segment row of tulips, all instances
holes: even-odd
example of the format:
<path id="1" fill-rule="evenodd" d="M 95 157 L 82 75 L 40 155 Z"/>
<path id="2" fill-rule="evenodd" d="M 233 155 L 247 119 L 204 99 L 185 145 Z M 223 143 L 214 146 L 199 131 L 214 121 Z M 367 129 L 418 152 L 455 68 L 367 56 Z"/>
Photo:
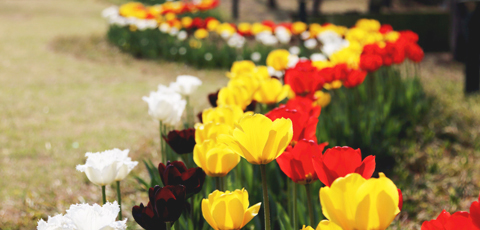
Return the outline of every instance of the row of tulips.
<path id="1" fill-rule="evenodd" d="M 316 128 L 323 101 L 310 95 L 318 95 L 318 88 L 308 91 L 291 91 L 300 80 L 288 81 L 289 74 L 285 74 L 285 87 L 279 79 L 270 76 L 266 66 L 256 66 L 246 61 L 234 63 L 228 75 L 230 79 L 228 86 L 209 96 L 213 107 L 204 110 L 199 116 L 201 123 L 194 124 L 193 107 L 188 101 L 202 82 L 194 76 L 180 76 L 169 86 L 160 85 L 157 91 L 142 99 L 148 103 L 149 113 L 160 125 L 162 162 L 158 166 L 158 175 L 163 186 L 159 183 L 149 188 L 147 205 L 141 204 L 132 208 L 132 215 L 136 222 L 145 229 L 205 229 L 208 225 L 217 230 L 241 229 L 263 211 L 263 228 L 268 230 L 281 228 L 271 219 L 270 209 L 277 204 L 270 201 L 278 193 L 286 193 L 286 197 L 291 197 L 284 206 L 292 204 L 292 208 L 285 217 L 292 220 L 289 226 L 284 226 L 280 229 L 300 229 L 302 224 L 304 229 L 346 229 L 386 229 L 401 211 L 403 200 L 402 192 L 382 173 L 378 173 L 378 178 L 372 178 L 376 167 L 375 156 L 369 156 L 363 159 L 360 150 L 347 147 L 335 147 L 324 150 L 328 143 L 318 143 Z M 122 221 L 120 183 L 138 163 L 128 158 L 128 150 L 114 149 L 99 153 L 86 153 L 86 164 L 77 166 L 77 170 L 84 172 L 91 182 L 102 187 L 103 206 L 86 204 L 72 205 L 65 215 L 58 215 L 38 222 L 38 229 L 126 229 L 126 219 Z M 450 215 L 444 211 L 437 219 L 423 223 L 422 229 L 460 229 L 478 229 L 479 202 L 473 202 L 470 213 L 460 212 Z M 252 178 L 242 178 L 242 174 L 252 169 L 252 165 L 258 165 L 252 176 L 261 180 L 263 202 L 250 206 L 251 198 L 245 187 L 251 191 L 259 188 L 251 184 Z M 106 186 L 117 182 L 118 202 L 107 203 L 105 196 Z M 275 178 L 271 168 L 281 170 L 285 176 L 287 191 L 280 189 L 271 190 L 272 185 L 283 178 Z M 307 210 L 299 212 L 298 206 L 299 197 L 306 197 Z M 207 225 L 193 221 L 196 210 L 200 210 Z M 315 211 L 320 206 L 325 220 L 316 221 Z M 281 66 L 282 58 L 271 58 L 271 64 Z M 318 193 L 319 203 L 313 202 L 312 188 Z M 306 195 L 299 195 L 298 186 L 305 187 Z M 309 215 L 308 221 L 299 222 L 300 216 Z M 178 127 L 183 122 L 184 130 L 171 130 Z M 319 179 L 325 187 L 317 190 Z M 202 191 L 207 195 L 198 203 Z M 304 78 L 314 78 L 313 74 L 305 74 Z M 284 101 L 290 93 L 291 100 Z M 259 106 L 252 102 L 258 99 Z M 115 221 L 119 212 L 119 221 Z"/>
<path id="2" fill-rule="evenodd" d="M 188 53 L 202 53 L 206 62 L 217 62 L 216 59 L 223 59 L 222 55 L 214 55 L 220 44 L 224 44 L 226 51 L 234 53 L 233 58 L 250 59 L 261 64 L 265 59 L 266 54 L 274 47 L 288 48 L 293 55 L 302 56 L 308 56 L 315 61 L 320 62 L 316 65 L 319 69 L 344 64 L 350 69 L 360 69 L 364 71 L 373 72 L 377 70 L 382 66 L 389 66 L 393 64 L 401 64 L 406 57 L 415 62 L 423 60 L 423 51 L 417 44 L 418 36 L 411 31 L 394 31 L 390 25 L 381 25 L 377 20 L 363 19 L 359 20 L 352 29 L 327 23 L 322 25 L 315 23 L 308 25 L 302 22 L 276 24 L 270 21 L 265 21 L 261 23 L 244 23 L 234 24 L 220 22 L 217 18 L 209 17 L 203 19 L 199 17 L 193 18 L 187 16 L 179 18 L 172 13 L 152 19 L 145 19 L 137 16 L 129 10 L 132 3 L 127 3 L 119 8 L 115 7 L 108 8 L 103 12 L 103 16 L 108 19 L 111 26 L 109 34 L 110 40 L 125 49 L 136 53 L 137 51 L 130 46 L 137 42 L 131 39 L 141 39 L 146 43 L 156 43 L 148 37 L 156 37 L 170 43 L 167 51 L 156 51 L 151 56 L 163 56 L 172 59 L 166 56 L 172 55 L 179 59 L 188 59 L 188 54 L 185 58 L 180 57 Z M 160 34 L 152 35 L 152 30 L 158 29 Z M 123 33 L 138 34 L 138 37 L 133 35 L 128 36 Z M 216 64 L 197 66 L 216 66 Z M 153 45 L 158 50 L 160 45 Z M 253 39 L 257 42 L 247 42 Z M 252 50 L 250 46 L 257 46 Z M 185 51 L 179 52 L 182 47 Z M 165 39 L 169 36 L 173 39 Z M 140 51 L 144 49 L 139 47 Z"/>

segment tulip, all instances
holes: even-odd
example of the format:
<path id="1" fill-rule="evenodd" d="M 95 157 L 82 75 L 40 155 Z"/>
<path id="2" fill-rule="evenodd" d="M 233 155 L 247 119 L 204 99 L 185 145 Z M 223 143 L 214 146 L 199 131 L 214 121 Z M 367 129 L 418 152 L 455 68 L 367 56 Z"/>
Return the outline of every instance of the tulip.
<path id="1" fill-rule="evenodd" d="M 244 189 L 241 190 L 236 190 L 232 192 L 229 191 L 223 192 L 217 190 L 210 194 L 207 199 L 202 199 L 202 212 L 205 219 L 214 230 L 240 230 L 252 219 L 258 214 L 261 204 L 261 202 L 249 207 L 248 192 Z"/>
<path id="2" fill-rule="evenodd" d="M 293 133 L 292 144 L 294 144 L 300 140 L 304 139 L 317 141 L 316 130 L 321 108 L 317 106 L 313 106 L 311 100 L 299 97 L 295 97 L 295 98 L 289 101 L 286 105 L 282 105 L 274 109 L 265 115 L 273 121 L 280 118 L 286 118 L 292 120 L 293 129 Z"/>
<path id="3" fill-rule="evenodd" d="M 218 107 L 214 108 L 210 108 L 203 111 L 202 116 L 202 120 L 204 124 L 206 124 L 210 122 L 227 124 L 233 127 L 235 123 L 237 123 L 239 120 L 244 114 L 241 108 L 237 106 L 231 105 L 219 105 Z"/>
<path id="4" fill-rule="evenodd" d="M 280 168 L 293 182 L 305 185 L 310 222 L 310 224 L 314 224 L 313 208 L 311 200 L 312 199 L 311 190 L 309 185 L 319 179 L 318 178 L 313 167 L 312 160 L 312 156 L 321 156 L 323 149 L 329 143 L 325 143 L 318 145 L 316 141 L 303 139 L 297 143 L 294 147 L 289 146 L 281 156 L 277 158 L 277 163 L 279 164 Z M 293 201 L 294 211 L 296 208 L 296 197 Z M 296 194 L 296 188 L 294 185 L 293 189 L 294 189 L 293 193 Z M 293 226 L 297 226 L 295 221 Z M 295 215 L 294 220 L 296 220 Z"/>
<path id="5" fill-rule="evenodd" d="M 207 140 L 216 140 L 219 135 L 222 134 L 231 134 L 233 130 L 233 129 L 230 125 L 223 123 L 218 123 L 210 122 L 205 124 L 201 124 L 199 123 L 195 125 L 195 139 L 196 143 L 200 144 Z"/>
<path id="6" fill-rule="evenodd" d="M 467 212 L 457 212 L 451 215 L 447 212 L 444 209 L 441 214 L 434 220 L 429 221 L 425 221 L 422 225 L 421 230 L 438 230 L 436 229 L 446 230 L 467 229 L 474 230 L 478 229 L 474 224 L 472 220 L 472 216 Z"/>
<path id="7" fill-rule="evenodd" d="M 165 223 L 170 225 L 179 218 L 184 209 L 186 194 L 186 188 L 182 185 L 168 185 L 164 187 L 157 186 L 149 189 L 149 203 L 145 207 L 142 202 L 140 206 L 134 206 L 132 209 L 132 214 L 136 222 L 145 229 L 149 230 L 164 229 Z"/>
<path id="8" fill-rule="evenodd" d="M 274 78 L 271 78 L 262 82 L 261 82 L 259 87 L 255 92 L 252 98 L 258 102 L 266 104 L 274 104 L 279 102 L 286 98 L 290 89 L 288 85 L 282 85 L 282 83 L 278 80 Z"/>
<path id="9" fill-rule="evenodd" d="M 347 88 L 352 88 L 362 84 L 367 74 L 367 72 L 359 70 L 350 70 L 345 81 L 343 81 L 343 85 Z"/>
<path id="10" fill-rule="evenodd" d="M 400 211 L 398 207 L 399 203 L 399 195 L 395 184 L 382 173 L 379 173 L 380 178 L 373 178 L 366 180 L 360 174 L 352 173 L 346 176 L 335 180 L 330 187 L 323 187 L 320 191 L 320 197 L 323 213 L 329 221 L 322 223 L 330 227 L 325 229 L 334 229 L 338 227 L 345 230 L 366 229 L 386 229 Z"/>
<path id="11" fill-rule="evenodd" d="M 254 62 L 246 60 L 242 61 L 237 61 L 232 64 L 231 71 L 229 76 L 232 78 L 236 78 L 235 77 L 243 74 L 247 74 L 251 73 L 255 70 L 256 66 Z"/>
<path id="12" fill-rule="evenodd" d="M 272 121 L 262 114 L 257 114 L 253 115 L 245 115 L 239 122 L 238 126 L 233 131 L 233 135 L 220 135 L 218 138 L 219 142 L 225 143 L 228 147 L 251 163 L 254 164 L 267 164 L 274 160 L 282 154 L 292 139 L 293 135 L 292 123 L 290 119 L 286 119 L 282 118 Z"/>
<path id="13" fill-rule="evenodd" d="M 184 110 L 186 106 L 186 101 L 182 99 L 180 94 L 173 92 L 170 92 L 174 90 L 168 89 L 168 91 L 164 91 L 150 92 L 150 96 L 141 98 L 148 103 L 149 109 L 149 115 L 156 119 L 160 121 L 165 125 L 175 126 L 179 123 Z"/>
<path id="14" fill-rule="evenodd" d="M 285 80 L 285 84 L 289 85 L 295 94 L 299 96 L 307 96 L 311 97 L 317 90 L 321 90 L 324 84 L 324 80 L 321 76 L 319 71 L 313 66 L 311 61 L 307 60 L 301 60 L 296 64 L 294 68 L 286 69 L 284 80 Z"/>
<path id="15" fill-rule="evenodd" d="M 160 176 L 164 186 L 171 185 L 181 185 L 185 186 L 186 194 L 187 199 L 197 193 L 201 191 L 205 180 L 205 172 L 200 168 L 192 168 L 188 169 L 183 162 L 179 161 L 174 161 L 172 162 L 168 161 L 166 165 L 162 163 L 159 164 L 158 169 Z"/>
<path id="16" fill-rule="evenodd" d="M 239 106 L 243 111 L 252 101 L 252 92 L 249 92 L 247 88 L 239 86 L 233 85 L 229 85 L 231 86 L 223 87 L 219 92 L 217 101 L 217 105 L 224 105 Z"/>
<path id="17" fill-rule="evenodd" d="M 323 108 L 330 104 L 331 100 L 331 95 L 327 92 L 320 91 L 316 91 L 314 95 L 315 101 L 314 100 L 314 105 L 317 105 Z"/>
<path id="18" fill-rule="evenodd" d="M 371 177 L 375 169 L 375 156 L 369 156 L 362 161 L 360 149 L 355 150 L 349 147 L 333 147 L 335 148 L 327 149 L 322 156 L 314 156 L 312 159 L 314 168 L 320 181 L 327 186 L 331 186 L 336 179 L 340 177 L 344 177 L 351 173 L 356 173 L 362 176 L 363 178 L 368 179 Z"/>
<path id="19" fill-rule="evenodd" d="M 313 167 L 312 161 L 312 157 L 317 156 L 321 156 L 324 148 L 328 143 L 317 144 L 315 141 L 303 139 L 298 142 L 294 147 L 290 146 L 286 149 L 284 153 L 279 157 L 276 160 L 281 170 L 291 179 L 296 183 L 303 184 L 310 184 L 314 182 L 318 179 L 317 175 Z"/>
<path id="20" fill-rule="evenodd" d="M 414 43 L 407 43 L 409 44 L 405 47 L 406 49 L 406 54 L 408 58 L 414 62 L 418 63 L 422 61 L 424 57 L 424 52 L 420 46 L 418 44 Z"/>
<path id="21" fill-rule="evenodd" d="M 273 121 L 261 114 L 256 114 L 254 115 L 246 115 L 241 119 L 231 135 L 221 135 L 217 138 L 219 142 L 224 143 L 232 150 L 244 158 L 249 162 L 253 164 L 259 164 L 262 177 L 263 196 L 265 207 L 265 230 L 270 230 L 270 213 L 268 195 L 266 168 L 265 165 L 274 160 L 281 155 L 292 139 L 293 135 L 292 123 L 291 120 L 282 118 Z"/>
<path id="22" fill-rule="evenodd" d="M 470 208 L 470 214 L 472 218 L 473 223 L 479 230 L 480 228 L 480 195 L 478 201 L 473 202 Z"/>
<path id="23" fill-rule="evenodd" d="M 240 156 L 227 147 L 225 144 L 219 143 L 215 140 L 209 139 L 201 143 L 196 145 L 194 149 L 193 158 L 195 163 L 204 170 L 207 175 L 211 177 L 223 177 L 227 175 L 240 161 Z"/>
<path id="24" fill-rule="evenodd" d="M 170 147 L 178 154 L 183 154 L 192 153 L 196 142 L 195 141 L 195 129 L 191 128 L 190 129 L 186 129 L 181 131 L 175 130 L 169 132 L 167 136 L 163 136 L 163 138 Z"/>
<path id="25" fill-rule="evenodd" d="M 279 71 L 284 70 L 287 68 L 289 61 L 290 54 L 287 50 L 281 49 L 277 50 L 275 50 L 269 53 L 266 60 L 267 66 L 271 66 L 272 67 L 276 70 Z"/>
<path id="26" fill-rule="evenodd" d="M 198 87 L 202 85 L 202 81 L 196 77 L 188 75 L 181 75 L 177 77 L 176 82 L 174 82 L 170 84 L 170 88 L 174 89 L 177 92 L 185 96 L 189 96 L 193 94 L 198 88 Z"/>
<path id="27" fill-rule="evenodd" d="M 120 209 L 116 201 L 112 203 L 107 203 L 101 206 L 97 204 L 92 205 L 86 204 L 79 204 L 71 205 L 64 216 L 60 214 L 53 217 L 49 216 L 47 221 L 41 220 L 38 223 L 37 230 L 61 230 L 65 229 L 86 230 L 98 230 L 102 229 L 115 230 L 126 230 L 126 219 L 122 221 L 116 221 L 117 215 Z"/>
<path id="28" fill-rule="evenodd" d="M 248 75 L 246 74 L 237 76 L 237 77 L 230 79 L 227 86 L 230 87 L 242 87 L 252 94 L 253 92 L 257 91 L 260 86 L 260 81 L 264 80 L 265 79 L 261 79 L 254 76 L 253 71 L 252 73 Z"/>

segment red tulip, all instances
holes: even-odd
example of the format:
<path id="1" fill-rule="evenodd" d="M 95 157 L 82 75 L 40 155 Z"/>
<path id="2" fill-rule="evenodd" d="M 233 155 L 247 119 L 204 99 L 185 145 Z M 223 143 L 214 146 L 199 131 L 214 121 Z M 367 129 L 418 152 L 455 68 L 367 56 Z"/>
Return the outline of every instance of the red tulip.
<path id="1" fill-rule="evenodd" d="M 470 213 L 473 223 L 476 227 L 476 228 L 480 229 L 480 195 L 479 197 L 479 201 L 477 201 L 473 202 L 470 208 Z"/>
<path id="2" fill-rule="evenodd" d="M 383 60 L 381 56 L 376 54 L 362 54 L 360 60 L 360 68 L 368 72 L 374 72 L 378 70 L 383 64 Z"/>
<path id="3" fill-rule="evenodd" d="M 400 35 L 399 39 L 405 40 L 405 41 L 413 43 L 417 43 L 419 39 L 419 38 L 418 34 L 410 30 L 407 30 L 403 31 L 399 31 Z"/>
<path id="4" fill-rule="evenodd" d="M 340 177 L 344 177 L 351 173 L 357 173 L 366 179 L 369 179 L 372 175 L 375 169 L 375 156 L 368 156 L 362 161 L 361 153 L 360 149 L 355 149 L 348 147 L 334 147 L 326 150 L 324 154 L 320 156 L 314 156 L 312 160 L 314 168 L 320 181 L 327 186 L 330 186 L 336 179 Z"/>
<path id="5" fill-rule="evenodd" d="M 290 146 L 286 149 L 284 153 L 277 158 L 276 160 L 281 170 L 291 179 L 296 183 L 303 184 L 309 184 L 315 182 L 318 178 L 316 173 L 313 167 L 312 161 L 312 157 L 317 155 L 321 156 L 324 148 L 328 143 L 317 144 L 316 141 L 303 139 L 298 142 L 294 147 Z"/>
<path id="6" fill-rule="evenodd" d="M 379 32 L 383 34 L 385 34 L 389 32 L 392 32 L 393 31 L 393 27 L 391 25 L 387 24 L 382 24 L 384 25 L 381 25 Z"/>
<path id="7" fill-rule="evenodd" d="M 186 129 L 181 131 L 175 130 L 169 132 L 167 136 L 163 136 L 163 138 L 174 151 L 178 154 L 183 154 L 192 153 L 195 145 L 196 144 L 195 139 L 195 129 L 191 128 L 190 129 Z"/>
<path id="8" fill-rule="evenodd" d="M 200 167 L 187 169 L 184 163 L 180 161 L 176 161 L 170 162 L 169 160 L 165 166 L 163 163 L 159 163 L 158 169 L 161 179 L 164 185 L 181 185 L 185 186 L 186 192 L 186 199 L 197 193 L 201 191 L 204 183 L 206 174 Z"/>
<path id="9" fill-rule="evenodd" d="M 424 57 L 424 53 L 423 50 L 418 44 L 414 43 L 408 43 L 405 48 L 405 51 L 408 58 L 414 62 L 416 62 L 417 63 L 422 61 Z"/>
<path id="10" fill-rule="evenodd" d="M 165 222 L 172 223 L 176 221 L 179 218 L 183 211 L 185 206 L 185 194 L 186 188 L 182 185 L 170 185 L 163 187 L 157 186 L 149 189 L 149 204 L 145 207 L 143 203 L 139 206 L 134 206 L 132 209 L 132 214 L 136 222 L 145 229 L 149 230 L 164 229 L 163 227 Z"/>
<path id="11" fill-rule="evenodd" d="M 343 81 L 343 85 L 347 88 L 352 88 L 357 86 L 363 83 L 364 80 L 367 75 L 367 72 L 360 70 L 350 70 L 348 73 L 346 80 Z"/>
<path id="12" fill-rule="evenodd" d="M 316 130 L 321 108 L 318 106 L 312 106 L 313 102 L 308 103 L 309 99 L 300 97 L 296 97 L 291 100 L 285 105 L 281 105 L 267 113 L 266 116 L 273 121 L 279 118 L 288 118 L 292 121 L 293 127 L 293 134 L 292 143 L 294 144 L 300 140 L 305 139 L 312 140 L 316 141 Z"/>
<path id="13" fill-rule="evenodd" d="M 318 90 L 322 89 L 324 84 L 323 79 L 319 76 L 319 72 L 316 68 L 312 66 L 311 60 L 300 60 L 294 68 L 287 69 L 284 78 L 285 84 L 289 85 L 296 95 L 303 96 L 312 95 Z"/>
<path id="14" fill-rule="evenodd" d="M 451 215 L 447 212 L 444 209 L 441 214 L 435 220 L 425 221 L 422 225 L 421 230 L 459 230 L 457 229 L 466 230 L 477 230 L 478 228 L 473 224 L 471 215 L 467 212 L 457 212 Z"/>
<path id="15" fill-rule="evenodd" d="M 398 206 L 401 211 L 403 207 L 403 195 L 401 190 L 399 189 L 397 189 L 399 194 L 399 204 Z"/>

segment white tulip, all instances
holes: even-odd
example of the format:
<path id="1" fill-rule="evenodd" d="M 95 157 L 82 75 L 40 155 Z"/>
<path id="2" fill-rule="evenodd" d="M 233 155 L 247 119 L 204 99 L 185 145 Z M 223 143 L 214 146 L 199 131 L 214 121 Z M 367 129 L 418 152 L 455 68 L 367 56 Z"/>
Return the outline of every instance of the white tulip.
<path id="1" fill-rule="evenodd" d="M 251 57 L 252 61 L 256 62 L 260 61 L 261 57 L 261 54 L 258 52 L 253 52 L 251 55 Z"/>
<path id="2" fill-rule="evenodd" d="M 301 51 L 299 47 L 297 46 L 293 46 L 289 48 L 289 52 L 293 55 L 299 55 Z"/>
<path id="3" fill-rule="evenodd" d="M 53 217 L 48 217 L 47 223 L 41 219 L 38 223 L 37 230 L 126 230 L 126 219 L 122 221 L 115 221 L 120 210 L 118 203 L 115 201 L 112 203 L 107 203 L 103 205 L 103 207 L 97 204 L 92 205 L 86 204 L 79 204 L 71 205 L 65 216 L 57 215 Z"/>
<path id="4" fill-rule="evenodd" d="M 181 95 L 175 92 L 171 93 L 171 89 L 163 86 L 159 86 L 159 91 L 155 92 L 150 92 L 149 97 L 142 97 L 143 100 L 148 103 L 149 111 L 149 115 L 155 119 L 161 121 L 166 125 L 175 126 L 180 122 L 183 112 L 186 106 L 186 101 L 182 99 Z M 161 90 L 164 89 L 164 91 Z"/>
<path id="5" fill-rule="evenodd" d="M 159 27 L 159 30 L 164 33 L 168 33 L 170 29 L 170 25 L 167 23 L 161 23 Z"/>
<path id="6" fill-rule="evenodd" d="M 115 155 L 116 159 L 119 163 L 117 164 L 118 172 L 115 178 L 115 181 L 120 181 L 126 178 L 127 175 L 138 165 L 138 161 L 132 161 L 130 157 L 128 157 L 129 151 L 128 149 L 124 150 L 115 149 L 113 150 L 117 152 Z"/>
<path id="7" fill-rule="evenodd" d="M 309 49 L 314 49 L 318 44 L 317 40 L 315 39 L 309 39 L 304 42 L 304 46 Z"/>
<path id="8" fill-rule="evenodd" d="M 311 61 L 325 61 L 327 60 L 326 56 L 320 53 L 315 53 L 311 55 L 310 58 Z"/>
<path id="9" fill-rule="evenodd" d="M 175 36 L 179 33 L 179 29 L 175 27 L 172 27 L 169 33 L 171 36 Z"/>
<path id="10" fill-rule="evenodd" d="M 323 43 L 321 44 L 335 43 L 339 43 L 343 40 L 341 36 L 337 33 L 333 31 L 329 30 L 327 30 L 317 35 L 317 39 Z"/>
<path id="11" fill-rule="evenodd" d="M 170 87 L 178 93 L 179 93 L 185 96 L 189 96 L 195 92 L 198 88 L 198 87 L 202 85 L 202 81 L 196 77 L 195 76 L 185 75 L 181 75 L 177 77 L 176 82 L 171 82 Z"/>
<path id="12" fill-rule="evenodd" d="M 279 42 L 283 44 L 286 44 L 290 42 L 291 38 L 291 32 L 290 34 L 289 30 L 282 26 L 278 26 L 275 30 L 275 35 Z"/>
<path id="13" fill-rule="evenodd" d="M 104 186 L 110 184 L 114 182 L 119 170 L 119 166 L 121 166 L 121 164 L 117 159 L 116 155 L 122 152 L 118 149 L 115 149 L 102 152 L 93 153 L 88 151 L 85 155 L 87 158 L 85 165 L 77 165 L 76 169 L 81 172 L 85 172 L 88 179 L 93 183 L 100 186 Z"/>
<path id="14" fill-rule="evenodd" d="M 101 14 L 103 18 L 109 19 L 109 18 L 118 16 L 119 14 L 119 7 L 117 6 L 112 6 L 110 7 L 109 7 L 103 10 Z"/>
<path id="15" fill-rule="evenodd" d="M 183 41 L 187 39 L 188 35 L 186 31 L 183 30 L 179 32 L 177 36 L 177 39 L 181 41 Z"/>
<path id="16" fill-rule="evenodd" d="M 146 20 L 146 28 L 150 29 L 154 29 L 157 28 L 158 24 L 159 23 L 155 20 L 153 19 L 150 19 Z"/>
<path id="17" fill-rule="evenodd" d="M 309 31 L 305 31 L 301 33 L 300 36 L 302 39 L 302 40 L 306 40 L 310 39 L 311 34 L 310 33 Z"/>
<path id="18" fill-rule="evenodd" d="M 299 57 L 296 55 L 292 54 L 290 55 L 289 56 L 288 61 L 287 68 L 294 68 L 296 66 L 299 61 Z"/>

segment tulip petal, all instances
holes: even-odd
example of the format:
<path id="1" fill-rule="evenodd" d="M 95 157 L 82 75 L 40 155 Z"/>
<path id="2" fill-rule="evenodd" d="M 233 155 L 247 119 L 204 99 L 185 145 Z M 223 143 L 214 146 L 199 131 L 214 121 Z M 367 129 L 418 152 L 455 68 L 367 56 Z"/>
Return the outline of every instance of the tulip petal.
<path id="1" fill-rule="evenodd" d="M 257 215 L 259 211 L 261 206 L 261 202 L 260 202 L 256 204 L 247 209 L 243 217 L 243 220 L 242 227 L 246 225 L 249 222 Z"/>
<path id="2" fill-rule="evenodd" d="M 400 211 L 398 207 L 399 199 L 399 194 L 395 184 L 382 173 L 380 173 L 380 178 L 375 178 L 367 180 L 361 187 L 359 187 L 355 197 L 356 202 L 356 227 L 360 229 L 386 229 Z"/>
<path id="3" fill-rule="evenodd" d="M 228 225 L 230 228 L 228 229 L 241 229 L 243 226 L 243 217 L 246 210 L 245 210 L 241 200 L 236 196 L 232 196 L 234 197 L 229 201 L 227 205 L 228 209 L 228 215 L 227 219 Z"/>
<path id="4" fill-rule="evenodd" d="M 375 170 L 376 165 L 375 160 L 375 156 L 369 156 L 365 158 L 362 163 L 355 171 L 357 173 L 361 175 L 366 179 L 370 179 L 373 174 Z"/>
<path id="5" fill-rule="evenodd" d="M 230 229 L 232 228 L 226 224 L 231 224 L 231 220 L 227 220 L 228 210 L 227 212 L 226 202 L 224 199 L 220 199 L 215 201 L 212 205 L 213 211 L 212 210 L 212 215 L 217 225 L 218 229 Z"/>
<path id="6" fill-rule="evenodd" d="M 320 197 L 322 208 L 323 214 L 332 222 L 338 225 L 344 229 L 349 229 L 353 226 L 355 226 L 355 196 L 358 190 L 366 181 L 363 177 L 356 173 L 352 173 L 345 177 L 341 177 L 335 180 L 330 187 L 325 187 L 321 188 L 320 193 Z"/>
<path id="7" fill-rule="evenodd" d="M 316 229 L 317 230 L 343 230 L 342 228 L 334 223 L 327 220 L 322 220 L 318 225 Z"/>
<path id="8" fill-rule="evenodd" d="M 207 201 L 207 199 L 203 199 L 202 202 L 202 210 L 203 216 L 204 218 L 213 229 L 218 230 L 218 228 L 215 221 L 210 212 L 211 208 L 210 201 L 210 197 Z"/>

